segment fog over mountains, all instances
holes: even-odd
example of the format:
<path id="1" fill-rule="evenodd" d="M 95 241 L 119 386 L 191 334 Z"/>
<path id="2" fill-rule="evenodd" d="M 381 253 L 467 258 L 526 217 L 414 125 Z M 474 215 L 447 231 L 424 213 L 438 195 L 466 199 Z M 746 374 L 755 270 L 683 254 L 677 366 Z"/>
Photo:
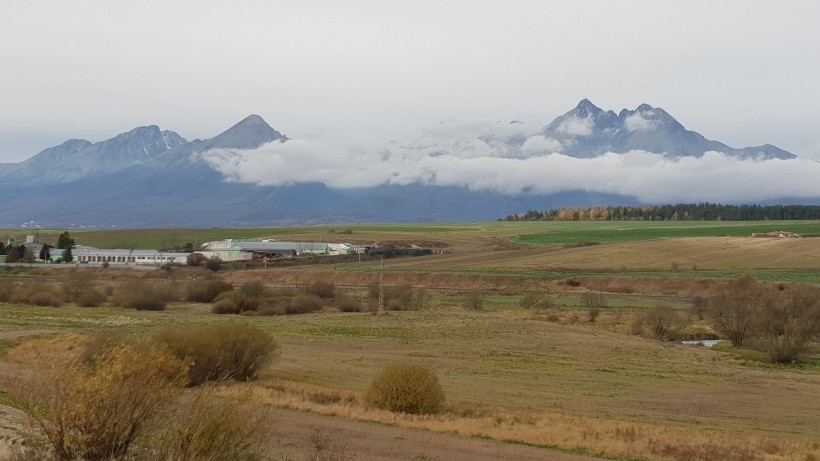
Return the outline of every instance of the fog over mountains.
<path id="1" fill-rule="evenodd" d="M 487 220 L 530 209 L 583 206 L 702 201 L 733 203 L 818 203 L 820 164 L 769 145 L 736 149 L 688 130 L 662 109 L 643 104 L 633 110 L 605 111 L 584 99 L 575 108 L 544 126 L 530 126 L 520 121 L 443 123 L 373 149 L 309 139 L 291 139 L 271 127 L 259 115 L 251 115 L 212 139 L 188 141 L 178 134 L 155 126 L 139 127 L 105 141 L 69 140 L 17 164 L 0 164 L 0 191 L 5 199 L 2 226 L 18 226 L 26 223 L 50 227 L 81 227 L 243 226 Z"/>

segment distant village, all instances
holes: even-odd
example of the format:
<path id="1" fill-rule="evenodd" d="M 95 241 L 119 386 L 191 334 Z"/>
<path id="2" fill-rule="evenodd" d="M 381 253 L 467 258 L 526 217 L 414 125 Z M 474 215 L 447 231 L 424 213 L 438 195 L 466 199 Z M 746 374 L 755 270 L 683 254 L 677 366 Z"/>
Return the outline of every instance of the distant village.
<path id="1" fill-rule="evenodd" d="M 191 251 L 138 250 L 134 249 L 103 249 L 82 245 L 75 245 L 67 232 L 61 235 L 57 247 L 38 242 L 37 235 L 28 235 L 24 243 L 18 244 L 13 237 L 9 239 L 5 248 L 5 254 L 0 255 L 0 263 L 39 263 L 52 264 L 69 263 L 99 265 L 166 265 L 197 264 L 204 261 L 217 260 L 225 263 L 260 260 L 265 262 L 314 255 L 332 256 L 358 254 L 389 256 L 409 255 L 414 256 L 432 254 L 432 250 L 415 248 L 400 248 L 390 245 L 357 245 L 345 243 L 302 242 L 280 241 L 270 239 L 258 240 L 238 240 L 230 239 L 207 242 L 200 245 L 198 249 L 188 246 Z"/>

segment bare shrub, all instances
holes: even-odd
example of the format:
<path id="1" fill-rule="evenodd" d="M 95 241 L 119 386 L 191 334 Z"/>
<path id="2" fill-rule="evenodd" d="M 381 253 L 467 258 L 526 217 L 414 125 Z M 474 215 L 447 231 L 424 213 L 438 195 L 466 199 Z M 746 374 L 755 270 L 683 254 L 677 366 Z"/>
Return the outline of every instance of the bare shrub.
<path id="1" fill-rule="evenodd" d="M 261 458 L 263 447 L 268 435 L 261 412 L 248 407 L 247 396 L 239 396 L 220 398 L 212 390 L 197 393 L 193 400 L 181 408 L 175 408 L 172 415 L 157 436 L 151 442 L 149 459 L 183 461 L 218 460 L 256 460 Z"/>
<path id="2" fill-rule="evenodd" d="M 748 334 L 750 334 L 758 312 L 761 308 L 760 301 L 761 287 L 751 276 L 744 276 L 728 283 L 720 295 L 709 302 L 709 315 L 715 330 L 731 341 L 734 348 L 740 348 Z"/>
<path id="3" fill-rule="evenodd" d="M 699 296 L 695 296 L 692 300 L 690 309 L 692 314 L 699 320 L 705 320 L 708 313 L 708 303 L 707 299 Z"/>
<path id="4" fill-rule="evenodd" d="M 419 288 L 414 290 L 413 305 L 413 309 L 418 310 L 423 310 L 427 309 L 430 305 L 431 301 L 431 296 L 429 292 L 423 288 Z"/>
<path id="5" fill-rule="evenodd" d="M 399 283 L 401 284 L 385 288 L 384 293 L 385 297 L 384 302 L 389 310 L 409 310 L 413 309 L 413 302 L 414 294 L 412 285 L 408 283 Z"/>
<path id="6" fill-rule="evenodd" d="M 560 317 L 555 313 L 550 312 L 546 317 L 545 320 L 552 323 L 556 323 L 560 321 Z"/>
<path id="7" fill-rule="evenodd" d="M 156 336 L 157 341 L 167 346 L 172 353 L 180 359 L 192 364 L 189 369 L 188 378 L 189 385 L 196 386 L 210 380 L 232 379 L 239 381 L 245 381 L 255 378 L 260 370 L 279 355 L 280 349 L 272 336 L 251 325 L 224 325 L 202 326 L 185 329 L 166 329 Z"/>
<path id="8" fill-rule="evenodd" d="M 236 290 L 221 292 L 216 298 L 212 306 L 212 312 L 218 314 L 238 314 L 244 311 L 254 311 L 258 308 L 259 302 L 255 299 L 247 296 L 241 292 Z"/>
<path id="9" fill-rule="evenodd" d="M 443 391 L 437 377 L 432 371 L 417 365 L 406 363 L 400 363 L 386 366 L 372 381 L 365 394 L 365 401 L 373 406 L 395 412 L 418 414 L 434 414 L 440 411 L 445 398 Z"/>
<path id="10" fill-rule="evenodd" d="M 390 310 L 417 310 L 424 309 L 429 305 L 430 297 L 424 290 L 417 290 L 409 283 L 401 283 L 394 286 L 387 286 L 383 287 L 383 300 L 385 309 Z M 374 282 L 368 286 L 368 297 L 371 301 L 371 306 L 375 311 L 380 295 L 380 291 L 378 282 Z"/>
<path id="11" fill-rule="evenodd" d="M 482 309 L 484 301 L 484 297 L 483 293 L 479 290 L 472 290 L 466 294 L 463 305 L 466 309 L 473 310 L 478 310 Z"/>
<path id="12" fill-rule="evenodd" d="M 540 310 L 550 308 L 552 305 L 552 301 L 547 292 L 531 291 L 526 294 L 522 299 L 520 305 L 525 309 L 532 309 L 535 315 L 538 315 Z"/>
<path id="13" fill-rule="evenodd" d="M 257 281 L 253 281 L 255 282 L 248 283 L 241 286 L 240 291 L 245 295 L 251 298 L 261 298 L 265 296 L 267 291 L 265 285 Z"/>
<path id="14" fill-rule="evenodd" d="M 186 301 L 191 302 L 209 303 L 214 301 L 214 299 L 222 293 L 232 290 L 233 286 L 231 284 L 220 279 L 212 279 L 208 280 L 194 281 L 186 286 L 184 297 Z"/>
<path id="15" fill-rule="evenodd" d="M 332 300 L 335 295 L 335 286 L 333 283 L 324 281 L 317 281 L 305 288 L 305 292 L 316 296 L 323 299 L 328 299 Z"/>
<path id="16" fill-rule="evenodd" d="M 363 308 L 362 304 L 358 301 L 347 296 L 342 295 L 338 295 L 334 301 L 340 311 L 345 312 L 361 312 Z"/>
<path id="17" fill-rule="evenodd" d="M 597 319 L 600 314 L 600 309 L 592 307 L 594 308 L 588 308 L 589 323 L 594 323 Z"/>
<path id="18" fill-rule="evenodd" d="M 348 451 L 347 443 L 343 438 L 342 442 L 337 441 L 336 433 L 320 427 L 311 427 L 310 439 L 311 449 L 306 455 L 306 459 L 313 461 L 350 461 L 355 459 L 354 453 Z"/>
<path id="19" fill-rule="evenodd" d="M 12 295 L 12 286 L 11 286 L 7 284 L 0 284 L 0 302 L 7 302 L 11 299 Z"/>
<path id="20" fill-rule="evenodd" d="M 653 335 L 657 338 L 663 341 L 668 341 L 673 339 L 673 334 L 679 321 L 678 313 L 672 308 L 663 306 L 650 309 L 644 316 L 644 322 L 649 328 Z"/>
<path id="21" fill-rule="evenodd" d="M 83 293 L 79 295 L 75 302 L 76 305 L 82 307 L 97 307 L 105 303 L 107 297 L 102 293 L 96 290 L 91 290 Z"/>
<path id="22" fill-rule="evenodd" d="M 53 369 L 33 389 L 33 407 L 38 409 L 30 414 L 53 449 L 56 457 L 61 460 L 105 461 L 124 457 L 135 440 L 145 432 L 154 416 L 173 396 L 185 375 L 185 365 L 161 349 L 150 347 L 139 348 L 121 344 L 96 359 L 92 365 L 77 362 Z"/>
<path id="23" fill-rule="evenodd" d="M 582 304 L 586 307 L 591 309 L 596 308 L 598 309 L 607 307 L 607 301 L 602 293 L 596 293 L 589 292 L 582 294 L 581 299 Z"/>
<path id="24" fill-rule="evenodd" d="M 216 272 L 222 269 L 223 267 L 223 262 L 221 259 L 214 257 L 208 259 L 205 263 L 205 267 L 209 270 Z"/>
<path id="25" fill-rule="evenodd" d="M 67 302 L 76 302 L 85 293 L 93 290 L 93 272 L 87 269 L 71 269 L 68 274 L 67 278 L 62 282 L 64 295 Z"/>
<path id="26" fill-rule="evenodd" d="M 763 305 L 756 323 L 756 328 L 760 335 L 760 344 L 773 363 L 789 364 L 797 361 L 806 350 L 812 340 L 820 335 L 820 299 L 816 293 L 806 289 L 792 289 L 787 292 L 783 291 L 768 291 L 763 297 Z"/>
<path id="27" fill-rule="evenodd" d="M 152 285 L 142 280 L 135 280 L 124 283 L 115 289 L 114 296 L 114 302 L 117 306 L 132 308 L 139 310 L 164 310 L 166 306 L 166 300 L 167 292 Z"/>
<path id="28" fill-rule="evenodd" d="M 286 314 L 302 314 L 315 312 L 321 310 L 324 306 L 324 301 L 316 295 L 304 293 L 300 293 L 293 298 L 285 309 Z"/>
<path id="29" fill-rule="evenodd" d="M 8 297 L 9 302 L 21 304 L 30 304 L 44 306 L 52 306 L 56 307 L 62 304 L 62 299 L 56 294 L 53 286 L 42 282 L 36 279 L 36 281 L 14 285 L 11 290 Z"/>
<path id="30" fill-rule="evenodd" d="M 62 305 L 62 301 L 53 293 L 49 291 L 39 291 L 29 295 L 28 300 L 29 304 L 40 306 L 45 306 L 58 307 Z"/>

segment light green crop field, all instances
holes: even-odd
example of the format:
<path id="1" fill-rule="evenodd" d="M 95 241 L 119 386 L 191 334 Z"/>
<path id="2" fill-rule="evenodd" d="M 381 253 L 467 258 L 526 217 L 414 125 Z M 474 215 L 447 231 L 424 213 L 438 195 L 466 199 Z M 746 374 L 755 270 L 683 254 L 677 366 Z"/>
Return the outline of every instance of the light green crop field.
<path id="1" fill-rule="evenodd" d="M 198 244 L 209 241 L 231 238 L 236 239 L 258 239 L 262 238 L 325 241 L 412 239 L 440 240 L 445 242 L 460 241 L 473 237 L 484 238 L 508 238 L 521 243 L 566 245 L 588 243 L 615 243 L 665 238 L 732 236 L 745 237 L 755 233 L 786 231 L 810 235 L 820 235 L 820 221 L 753 221 L 731 222 L 699 221 L 652 221 L 564 222 L 556 221 L 518 222 L 496 221 L 494 222 L 382 224 L 299 227 L 245 228 L 179 228 L 112 230 L 69 230 L 76 243 L 103 248 L 120 248 L 151 249 L 189 243 Z M 14 236 L 19 244 L 27 235 L 37 232 L 41 241 L 55 243 L 62 230 L 36 230 L 0 229 L 0 236 L 5 240 Z"/>
<path id="2" fill-rule="evenodd" d="M 569 244 L 585 242 L 613 243 L 664 238 L 707 237 L 747 237 L 754 233 L 785 231 L 794 232 L 798 234 L 820 234 L 820 223 L 813 221 L 743 221 L 739 222 L 673 221 L 658 222 L 646 221 L 613 221 L 609 222 L 537 222 L 532 224 L 542 224 L 542 229 L 532 228 L 532 232 L 513 237 L 514 241 L 539 244 Z"/>

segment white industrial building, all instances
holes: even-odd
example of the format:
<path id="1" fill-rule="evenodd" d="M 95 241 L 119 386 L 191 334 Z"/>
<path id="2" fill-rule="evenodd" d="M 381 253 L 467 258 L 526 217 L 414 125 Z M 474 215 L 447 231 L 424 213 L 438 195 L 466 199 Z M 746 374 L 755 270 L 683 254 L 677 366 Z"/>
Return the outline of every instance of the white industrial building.
<path id="1" fill-rule="evenodd" d="M 164 252 L 156 250 L 101 249 L 83 246 L 78 246 L 72 249 L 73 262 L 84 263 L 135 264 L 157 265 L 172 264 L 186 264 L 191 253 L 186 253 Z"/>
<path id="2" fill-rule="evenodd" d="M 254 241 L 226 240 L 208 242 L 202 245 L 202 250 L 196 252 L 208 258 L 218 258 L 223 261 L 240 261 L 266 257 L 271 258 L 291 258 L 310 254 L 325 255 L 335 255 L 353 253 L 353 245 L 342 243 L 298 242 L 291 242 L 270 240 Z"/>

